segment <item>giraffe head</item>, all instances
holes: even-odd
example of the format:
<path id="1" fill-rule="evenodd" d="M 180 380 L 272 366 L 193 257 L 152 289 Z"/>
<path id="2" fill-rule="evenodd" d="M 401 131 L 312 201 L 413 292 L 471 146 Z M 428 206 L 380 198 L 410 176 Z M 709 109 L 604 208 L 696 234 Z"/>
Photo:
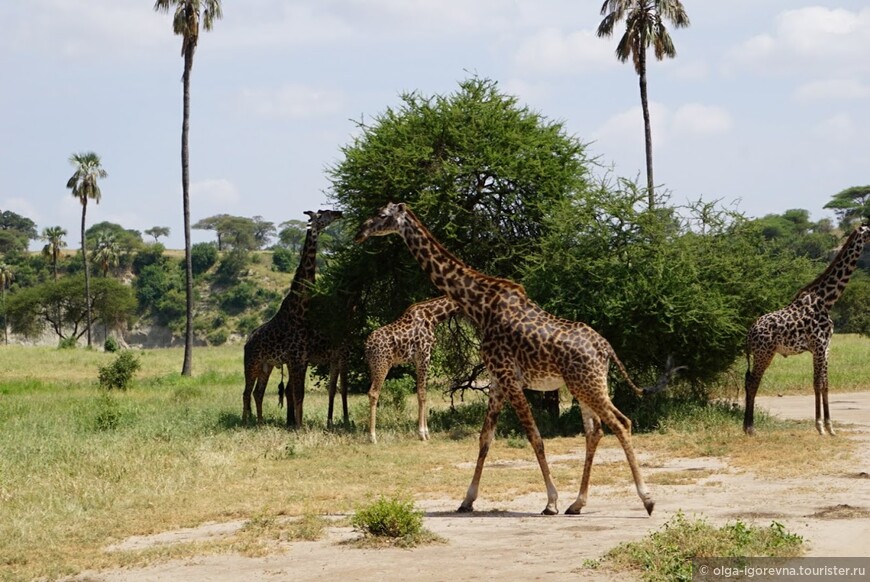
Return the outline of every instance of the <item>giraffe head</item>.
<path id="1" fill-rule="evenodd" d="M 376 215 L 366 220 L 362 225 L 354 239 L 355 243 L 361 243 L 371 236 L 383 236 L 399 232 L 399 225 L 404 220 L 407 206 L 403 203 L 389 203 L 378 211 Z"/>
<path id="2" fill-rule="evenodd" d="M 309 218 L 308 228 L 314 229 L 315 231 L 320 232 L 336 220 L 342 218 L 343 214 L 341 211 L 326 209 L 327 210 L 311 211 L 306 211 L 303 213 L 310 217 Z"/>

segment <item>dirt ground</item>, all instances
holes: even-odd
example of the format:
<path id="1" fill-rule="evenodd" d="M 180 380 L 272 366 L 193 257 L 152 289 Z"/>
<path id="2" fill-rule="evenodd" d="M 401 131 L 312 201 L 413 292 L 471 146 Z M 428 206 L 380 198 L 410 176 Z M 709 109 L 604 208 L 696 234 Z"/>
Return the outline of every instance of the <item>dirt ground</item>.
<path id="1" fill-rule="evenodd" d="M 482 490 L 473 514 L 455 514 L 462 492 L 452 499 L 416 500 L 417 507 L 426 511 L 425 526 L 447 540 L 446 544 L 412 549 L 360 550 L 340 543 L 356 536 L 349 528 L 333 527 L 323 541 L 290 543 L 284 552 L 257 559 L 228 554 L 167 562 L 146 568 L 83 573 L 74 579 L 78 582 L 159 581 L 226 582 L 237 580 L 434 580 L 607 580 L 609 576 L 584 567 L 585 560 L 596 559 L 621 542 L 637 539 L 660 527 L 680 510 L 689 517 L 702 517 L 717 525 L 738 519 L 764 526 L 775 520 L 806 539 L 810 557 L 870 556 L 870 393 L 832 394 L 831 413 L 836 428 L 852 425 L 838 437 L 858 440 L 857 462 L 840 473 L 774 481 L 730 470 L 720 458 L 671 459 L 662 466 L 649 467 L 641 451 L 639 457 L 645 476 L 657 471 L 702 470 L 706 476 L 691 485 L 651 486 L 657 505 L 649 518 L 631 485 L 590 487 L 590 501 L 581 516 L 539 516 L 545 502 L 545 491 L 496 504 L 486 502 L 486 471 L 509 470 L 493 460 L 484 473 Z M 243 524 L 238 523 L 204 525 L 199 528 L 128 540 L 120 546 L 126 549 L 227 535 Z M 815 430 L 812 420 L 814 405 L 812 395 L 757 398 L 757 406 L 776 416 L 806 420 L 806 430 Z M 612 439 L 603 440 L 595 462 L 624 459 L 622 451 Z M 560 491 L 560 511 L 574 500 L 576 492 Z M 566 456 L 549 458 L 551 465 L 566 461 Z M 583 447 L 580 439 L 575 458 L 582 458 Z"/>

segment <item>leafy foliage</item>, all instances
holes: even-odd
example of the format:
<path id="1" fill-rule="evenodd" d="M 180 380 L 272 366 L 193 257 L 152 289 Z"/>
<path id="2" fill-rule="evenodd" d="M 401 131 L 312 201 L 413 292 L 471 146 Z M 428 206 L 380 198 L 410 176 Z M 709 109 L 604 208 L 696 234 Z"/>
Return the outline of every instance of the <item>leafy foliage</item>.
<path id="1" fill-rule="evenodd" d="M 608 339 L 636 380 L 653 381 L 670 355 L 678 364 L 689 366 L 685 374 L 697 396 L 706 396 L 702 387 L 728 368 L 742 350 L 746 330 L 755 317 L 783 304 L 803 281 L 811 279 L 812 263 L 786 254 L 773 254 L 756 227 L 737 214 L 700 205 L 682 209 L 688 216 L 681 219 L 676 209 L 663 207 L 654 213 L 637 209 L 645 194 L 629 182 L 621 181 L 618 188 L 603 185 L 553 209 L 551 234 L 543 240 L 539 253 L 530 256 L 523 281 L 529 294 L 550 312 L 573 320 L 586 322 Z"/>
<path id="2" fill-rule="evenodd" d="M 99 367 L 98 379 L 100 387 L 110 390 L 114 389 L 125 390 L 128 388 L 135 374 L 141 367 L 141 362 L 132 352 L 126 351 L 121 351 L 111 363 L 105 366 Z"/>
<path id="3" fill-rule="evenodd" d="M 208 243 L 196 243 L 191 248 L 192 271 L 194 275 L 200 275 L 208 270 L 217 262 L 219 255 L 218 251 L 215 245 Z"/>
<path id="4" fill-rule="evenodd" d="M 367 535 L 381 537 L 410 539 L 420 534 L 423 529 L 423 512 L 414 509 L 412 501 L 381 497 L 372 503 L 359 509 L 351 518 L 352 526 Z"/>
<path id="5" fill-rule="evenodd" d="M 767 527 L 746 524 L 739 520 L 717 528 L 702 519 L 689 520 L 682 512 L 679 512 L 659 529 L 640 541 L 624 543 L 607 553 L 602 560 L 605 564 L 641 571 L 643 581 L 693 581 L 693 559 L 706 557 L 720 558 L 750 556 L 761 557 L 793 557 L 802 554 L 803 538 L 799 535 L 788 532 L 781 523 L 774 521 Z"/>

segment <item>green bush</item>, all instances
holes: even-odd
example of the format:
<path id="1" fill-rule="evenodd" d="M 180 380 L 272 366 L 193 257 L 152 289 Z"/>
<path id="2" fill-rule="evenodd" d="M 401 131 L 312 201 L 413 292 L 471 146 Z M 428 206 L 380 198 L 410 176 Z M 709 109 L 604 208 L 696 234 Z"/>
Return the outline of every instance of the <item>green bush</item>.
<path id="1" fill-rule="evenodd" d="M 75 349 L 77 346 L 77 338 L 73 337 L 61 338 L 58 345 L 58 349 Z"/>
<path id="2" fill-rule="evenodd" d="M 191 254 L 192 270 L 194 275 L 198 275 L 207 271 L 217 262 L 218 256 L 218 251 L 215 245 L 208 243 L 196 243 L 191 248 Z"/>
<path id="3" fill-rule="evenodd" d="M 104 346 L 104 351 L 112 353 L 117 352 L 120 348 L 118 341 L 113 337 L 110 336 L 105 339 Z"/>
<path id="4" fill-rule="evenodd" d="M 207 336 L 207 340 L 210 345 L 217 346 L 225 344 L 227 342 L 229 335 L 226 329 L 218 328 L 210 332 Z"/>
<path id="5" fill-rule="evenodd" d="M 234 283 L 240 278 L 250 261 L 249 256 L 249 252 L 243 249 L 234 249 L 223 257 L 217 269 L 216 277 L 219 282 L 228 283 Z"/>
<path id="6" fill-rule="evenodd" d="M 272 260 L 273 270 L 286 273 L 293 272 L 297 265 L 298 261 L 298 254 L 286 248 L 281 247 L 277 247 L 273 252 Z"/>
<path id="7" fill-rule="evenodd" d="M 125 390 L 128 388 L 135 374 L 141 367 L 141 363 L 137 357 L 127 350 L 118 354 L 112 363 L 99 368 L 99 385 L 108 390 L 116 389 Z"/>
<path id="8" fill-rule="evenodd" d="M 253 314 L 248 314 L 239 318 L 236 324 L 236 332 L 244 336 L 247 336 L 264 322 L 257 316 Z"/>
<path id="9" fill-rule="evenodd" d="M 381 497 L 376 501 L 359 509 L 351 518 L 352 526 L 366 535 L 379 537 L 394 538 L 412 538 L 420 535 L 423 531 L 423 512 L 414 509 L 412 500 L 389 499 Z"/>

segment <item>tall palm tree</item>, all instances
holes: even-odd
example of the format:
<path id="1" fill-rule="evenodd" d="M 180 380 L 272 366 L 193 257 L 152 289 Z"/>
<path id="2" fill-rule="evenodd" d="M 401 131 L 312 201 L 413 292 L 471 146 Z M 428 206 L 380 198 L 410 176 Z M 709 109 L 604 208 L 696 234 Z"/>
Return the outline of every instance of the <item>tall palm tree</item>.
<path id="1" fill-rule="evenodd" d="M 105 231 L 100 231 L 97 236 L 93 257 L 94 261 L 99 264 L 104 277 L 107 277 L 109 268 L 119 264 L 120 250 L 118 243 L 113 233 Z"/>
<path id="2" fill-rule="evenodd" d="M 689 18 L 680 0 L 605 0 L 601 9 L 601 14 L 604 18 L 599 25 L 597 32 L 598 37 L 611 36 L 617 23 L 624 19 L 626 23 L 626 29 L 616 48 L 616 56 L 621 62 L 625 62 L 631 57 L 639 79 L 645 134 L 648 199 L 649 209 L 654 208 L 654 190 L 651 129 L 646 80 L 647 60 L 646 55 L 648 47 L 652 44 L 656 60 L 676 57 L 676 50 L 663 21 L 668 19 L 675 28 L 689 27 Z"/>
<path id="3" fill-rule="evenodd" d="M 108 177 L 106 170 L 102 168 L 100 156 L 93 152 L 86 152 L 71 155 L 69 159 L 71 164 L 77 169 L 67 183 L 67 188 L 71 189 L 73 196 L 79 199 L 82 205 L 81 236 L 81 247 L 84 264 L 87 326 L 87 346 L 92 347 L 91 332 L 92 314 L 90 292 L 90 276 L 86 242 L 86 213 L 88 200 L 92 199 L 98 204 L 101 198 L 101 191 L 97 180 Z"/>
<path id="4" fill-rule="evenodd" d="M 159 12 L 169 12 L 174 10 L 173 23 L 173 32 L 183 37 L 181 54 L 184 60 L 183 81 L 183 117 L 181 143 L 183 210 L 185 250 L 186 292 L 186 313 L 185 346 L 182 375 L 191 375 L 193 334 L 193 280 L 191 246 L 189 198 L 189 151 L 188 146 L 190 99 L 190 79 L 194 54 L 199 37 L 200 21 L 205 31 L 211 30 L 215 21 L 222 17 L 221 0 L 156 0 L 154 9 Z"/>
<path id="5" fill-rule="evenodd" d="M 11 268 L 4 263 L 0 263 L 0 295 L 2 295 L 3 318 L 4 324 L 4 343 L 8 345 L 6 302 L 6 291 L 14 279 L 14 274 Z"/>
<path id="6" fill-rule="evenodd" d="M 54 227 L 47 227 L 43 229 L 42 234 L 40 238 L 47 242 L 42 251 L 45 256 L 50 258 L 52 262 L 54 280 L 58 280 L 58 270 L 57 266 L 61 250 L 68 245 L 64 239 L 67 234 L 66 230 L 59 226 Z"/>

